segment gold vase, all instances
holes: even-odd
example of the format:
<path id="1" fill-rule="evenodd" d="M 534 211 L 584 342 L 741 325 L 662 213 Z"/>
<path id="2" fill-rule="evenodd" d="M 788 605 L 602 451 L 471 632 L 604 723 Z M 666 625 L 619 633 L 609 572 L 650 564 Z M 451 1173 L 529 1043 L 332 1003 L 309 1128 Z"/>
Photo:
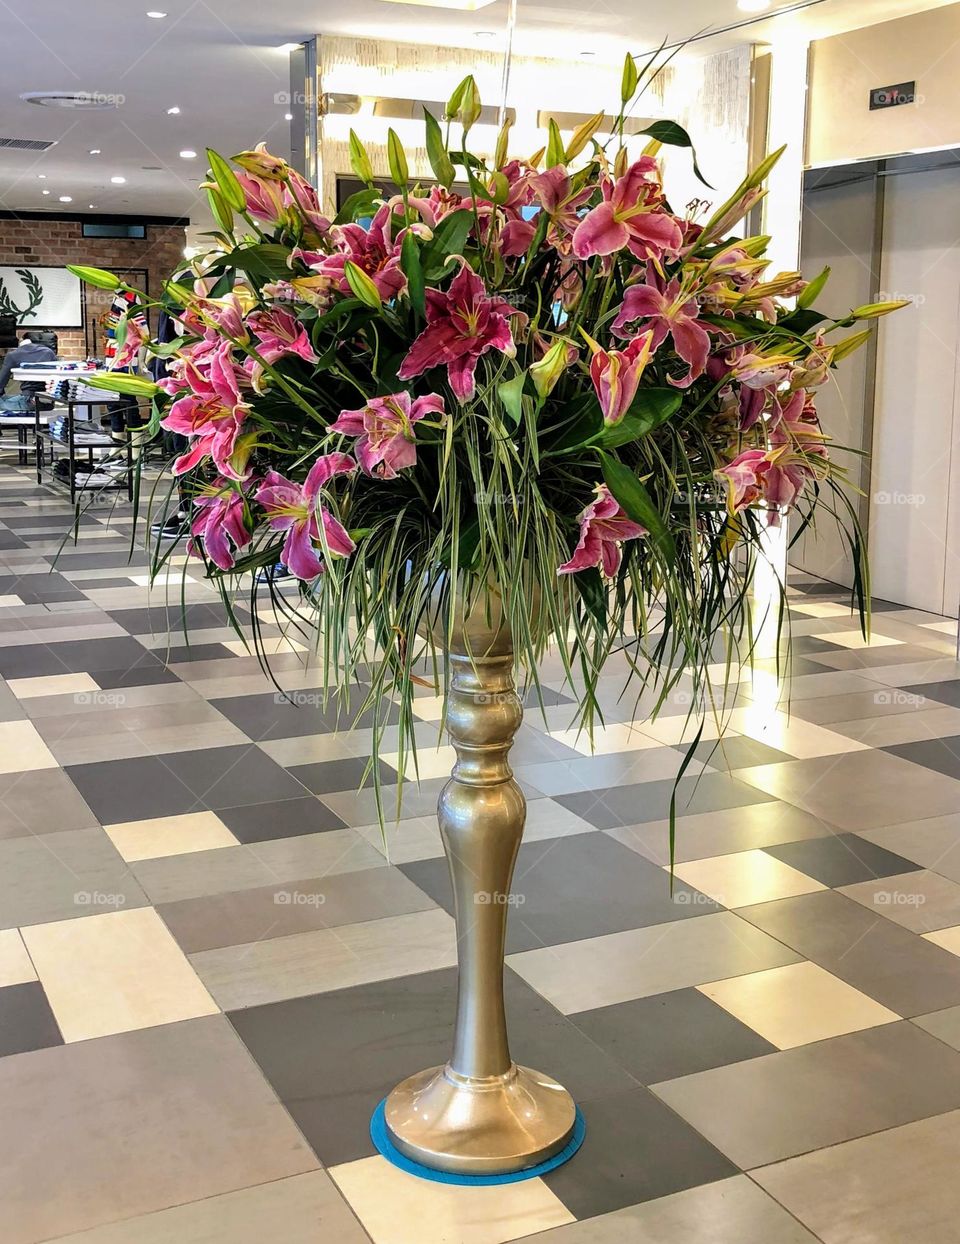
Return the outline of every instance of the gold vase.
<path id="1" fill-rule="evenodd" d="M 434 1169 L 461 1174 L 512 1174 L 547 1160 L 566 1146 L 574 1130 L 575 1104 L 567 1091 L 547 1076 L 514 1063 L 509 1052 L 503 993 L 504 946 L 512 877 L 525 823 L 526 800 L 510 769 L 508 754 L 522 719 L 522 706 L 513 681 L 513 640 L 498 597 L 492 590 L 467 602 L 458 594 L 449 651 L 451 677 L 447 724 L 458 759 L 438 801 L 439 825 L 452 880 L 458 945 L 458 998 L 452 1056 L 447 1064 L 415 1074 L 398 1085 L 385 1100 L 385 1124 L 393 1145 L 409 1159 Z M 436 624 L 433 633 L 439 643 L 446 639 L 446 627 Z"/>

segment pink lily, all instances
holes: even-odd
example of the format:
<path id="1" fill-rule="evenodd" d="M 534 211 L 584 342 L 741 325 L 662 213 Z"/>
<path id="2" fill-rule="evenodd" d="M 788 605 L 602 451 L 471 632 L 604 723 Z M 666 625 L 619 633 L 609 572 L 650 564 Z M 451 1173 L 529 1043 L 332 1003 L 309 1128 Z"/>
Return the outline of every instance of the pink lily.
<path id="1" fill-rule="evenodd" d="M 239 172 L 235 174 L 244 192 L 246 203 L 246 210 L 253 219 L 274 227 L 287 223 L 289 198 L 282 183 L 274 179 L 267 180 L 246 172 Z"/>
<path id="2" fill-rule="evenodd" d="M 521 314 L 502 298 L 488 295 L 481 279 L 462 261 L 460 270 L 445 293 L 432 288 L 426 291 L 426 327 L 415 340 L 397 374 L 401 380 L 409 380 L 436 366 L 446 365 L 450 386 L 458 398 L 466 401 L 474 395 L 476 363 L 489 349 L 496 349 L 511 358 L 517 352 L 508 317 Z"/>
<path id="3" fill-rule="evenodd" d="M 223 477 L 238 480 L 242 478 L 232 460 L 242 428 L 247 408 L 239 405 L 229 410 L 215 399 L 202 399 L 193 394 L 188 394 L 175 402 L 161 424 L 165 429 L 194 438 L 187 450 L 173 462 L 173 473 L 179 476 L 191 470 L 209 456 Z"/>
<path id="4" fill-rule="evenodd" d="M 333 453 L 321 457 L 313 464 L 302 486 L 294 483 L 274 471 L 268 473 L 256 494 L 257 501 L 263 506 L 271 529 L 287 532 L 282 554 L 283 563 L 301 580 L 311 581 L 324 571 L 324 564 L 314 542 L 321 540 L 320 527 L 321 522 L 326 546 L 332 555 L 347 556 L 355 549 L 355 543 L 338 520 L 318 502 L 322 488 L 335 475 L 354 471 L 357 465 L 349 456 L 341 453 Z"/>
<path id="5" fill-rule="evenodd" d="M 641 261 L 651 257 L 659 258 L 664 252 L 678 253 L 683 243 L 683 231 L 679 222 L 663 208 L 663 196 L 657 162 L 652 157 L 643 156 L 615 181 L 607 175 L 602 182 L 603 201 L 589 212 L 579 223 L 573 236 L 573 252 L 578 259 L 585 259 L 595 255 L 610 255 L 628 247 Z"/>
<path id="6" fill-rule="evenodd" d="M 373 282 L 383 300 L 389 301 L 401 292 L 407 283 L 400 265 L 400 247 L 402 233 L 393 241 L 392 236 L 393 211 L 387 203 L 378 208 L 368 230 L 353 222 L 331 228 L 330 234 L 335 250 L 334 254 L 312 253 L 295 250 L 292 255 L 300 258 L 314 271 L 335 281 L 342 293 L 350 294 L 350 288 L 344 275 L 345 265 L 348 260 L 357 265 Z"/>
<path id="7" fill-rule="evenodd" d="M 568 574 L 598 566 L 609 579 L 618 572 L 622 557 L 620 545 L 624 541 L 637 538 L 646 534 L 646 529 L 628 518 L 605 484 L 596 487 L 597 497 L 579 514 L 580 532 L 579 541 L 570 560 L 558 568 L 557 574 Z"/>
<path id="8" fill-rule="evenodd" d="M 317 358 L 303 325 L 288 311 L 278 307 L 269 310 L 252 312 L 247 319 L 247 324 L 258 340 L 257 351 L 268 364 L 288 355 L 298 357 L 309 363 L 317 363 Z"/>
<path id="9" fill-rule="evenodd" d="M 768 464 L 766 451 L 758 449 L 750 449 L 745 451 L 724 467 L 717 470 L 714 474 L 726 485 L 728 492 L 728 503 L 731 513 L 736 513 L 745 508 L 752 505 L 759 499 L 762 489 L 762 476 Z"/>
<path id="10" fill-rule="evenodd" d="M 588 338 L 589 343 L 594 351 L 590 366 L 591 378 L 603 413 L 604 423 L 608 426 L 620 423 L 635 398 L 643 372 L 652 352 L 653 332 L 649 329 L 632 340 L 624 350 L 605 350 Z"/>
<path id="11" fill-rule="evenodd" d="M 318 193 L 314 186 L 296 170 L 289 169 L 287 175 L 287 184 L 290 197 L 307 223 L 318 236 L 326 237 L 330 231 L 331 223 L 328 217 L 322 212 Z"/>
<path id="12" fill-rule="evenodd" d="M 241 494 L 227 486 L 227 480 L 221 479 L 213 486 L 215 490 L 194 498 L 194 516 L 191 526 L 192 539 L 189 551 L 196 553 L 195 541 L 200 540 L 209 559 L 221 570 L 231 570 L 235 563 L 235 555 L 251 542 L 251 534 L 246 525 L 244 500 Z"/>
<path id="13" fill-rule="evenodd" d="M 612 325 L 612 332 L 622 336 L 628 335 L 623 331 L 626 324 L 642 321 L 642 327 L 653 329 L 652 350 L 656 349 L 671 335 L 677 355 L 688 364 L 687 374 L 676 379 L 668 378 L 677 388 L 686 388 L 705 371 L 710 348 L 710 338 L 705 328 L 697 322 L 699 314 L 698 304 L 681 285 L 678 279 L 666 280 L 651 261 L 647 266 L 647 283 L 632 285 L 626 290 L 622 307 Z"/>
<path id="14" fill-rule="evenodd" d="M 571 179 L 563 165 L 557 165 L 530 179 L 530 186 L 542 209 L 551 220 L 546 236 L 550 244 L 562 254 L 570 255 L 573 245 L 573 237 L 581 221 L 580 210 L 589 198 L 593 190 L 592 184 L 573 192 Z"/>
<path id="15" fill-rule="evenodd" d="M 150 332 L 145 320 L 131 316 L 126 322 L 123 340 L 110 364 L 109 370 L 117 370 L 129 367 L 136 359 L 144 345 L 150 341 Z"/>
<path id="16" fill-rule="evenodd" d="M 428 414 L 444 415 L 444 400 L 436 393 L 412 400 L 406 391 L 372 399 L 362 409 L 342 410 L 336 422 L 330 425 L 330 431 L 358 437 L 355 449 L 358 462 L 365 474 L 393 480 L 399 470 L 414 466 L 417 460 L 414 424 Z"/>

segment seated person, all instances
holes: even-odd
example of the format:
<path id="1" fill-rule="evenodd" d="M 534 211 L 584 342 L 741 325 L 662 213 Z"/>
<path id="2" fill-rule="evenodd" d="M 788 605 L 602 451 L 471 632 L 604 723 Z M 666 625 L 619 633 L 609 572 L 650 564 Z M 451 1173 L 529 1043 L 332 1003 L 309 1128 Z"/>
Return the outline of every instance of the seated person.
<path id="1" fill-rule="evenodd" d="M 43 334 L 38 330 L 25 333 L 17 347 L 8 351 L 0 366 L 0 397 L 4 394 L 13 370 L 26 364 L 54 361 L 57 356 L 55 351 L 48 345 L 42 343 Z"/>

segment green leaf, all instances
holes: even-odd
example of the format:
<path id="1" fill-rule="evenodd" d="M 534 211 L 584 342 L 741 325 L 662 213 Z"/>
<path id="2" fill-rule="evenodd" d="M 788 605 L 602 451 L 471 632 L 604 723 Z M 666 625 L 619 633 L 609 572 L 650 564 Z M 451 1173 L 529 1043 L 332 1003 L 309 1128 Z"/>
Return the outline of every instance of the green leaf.
<path id="1" fill-rule="evenodd" d="M 710 189 L 714 189 L 704 177 L 699 167 L 694 147 L 689 135 L 685 129 L 675 122 L 668 120 L 657 120 L 641 132 L 666 145 L 688 148 L 691 152 L 694 173 L 701 182 Z"/>
<path id="2" fill-rule="evenodd" d="M 363 216 L 372 215 L 381 196 L 377 189 L 368 187 L 349 196 L 344 202 L 332 223 L 341 224 L 354 221 Z"/>
<path id="3" fill-rule="evenodd" d="M 463 79 L 457 86 L 449 98 L 446 106 L 445 115 L 446 119 L 455 120 L 460 110 L 470 77 L 468 76 Z"/>
<path id="4" fill-rule="evenodd" d="M 362 142 L 351 127 L 349 134 L 349 149 L 351 165 L 358 179 L 370 185 L 374 182 L 374 175 L 368 154 Z"/>
<path id="5" fill-rule="evenodd" d="M 239 212 L 243 210 L 246 204 L 246 195 L 233 170 L 225 159 L 214 150 L 207 148 L 206 153 L 211 174 L 216 182 L 223 200 L 235 211 Z"/>
<path id="6" fill-rule="evenodd" d="M 607 591 L 599 568 L 592 567 L 574 574 L 573 581 L 587 610 L 596 620 L 602 629 L 605 629 L 607 618 Z"/>
<path id="7" fill-rule="evenodd" d="M 422 259 L 424 270 L 428 278 L 435 277 L 441 274 L 447 257 L 452 254 L 462 254 L 468 236 L 474 224 L 473 213 L 466 209 L 460 209 L 442 218 L 435 231 L 431 242 L 423 248 Z"/>
<path id="8" fill-rule="evenodd" d="M 548 140 L 546 152 L 546 162 L 548 169 L 565 163 L 565 148 L 559 127 L 555 119 L 550 118 L 548 125 Z"/>
<path id="9" fill-rule="evenodd" d="M 428 110 L 424 109 L 426 132 L 426 149 L 431 168 L 438 181 L 445 187 L 449 189 L 455 179 L 455 170 L 443 140 L 441 128 L 438 121 Z"/>
<path id="10" fill-rule="evenodd" d="M 404 235 L 401 247 L 401 267 L 407 279 L 407 292 L 412 307 L 418 317 L 423 317 L 425 310 L 425 280 L 416 235 L 408 229 Z"/>
<path id="11" fill-rule="evenodd" d="M 388 163 L 393 181 L 400 189 L 405 189 L 409 181 L 409 170 L 405 153 L 399 137 L 393 129 L 389 127 L 387 138 Z"/>
<path id="12" fill-rule="evenodd" d="M 350 260 L 346 260 L 344 266 L 344 276 L 352 292 L 357 299 L 366 306 L 374 310 L 379 310 L 382 304 L 382 300 L 376 286 L 369 276 L 357 265 Z"/>
<path id="13" fill-rule="evenodd" d="M 621 82 L 621 100 L 624 105 L 629 103 L 636 91 L 639 80 L 639 75 L 636 62 L 632 54 L 627 53 L 625 57 Z"/>
<path id="14" fill-rule="evenodd" d="M 234 219 L 232 210 L 218 189 L 208 186 L 206 190 L 209 208 L 216 222 L 227 236 L 233 233 Z"/>
<path id="15" fill-rule="evenodd" d="M 777 327 L 787 329 L 796 334 L 803 335 L 828 318 L 811 308 L 803 308 L 799 307 L 778 321 Z"/>
<path id="16" fill-rule="evenodd" d="M 821 293 L 830 277 L 832 270 L 828 264 L 818 276 L 808 283 L 797 299 L 797 307 L 805 309 L 811 307 Z"/>
<path id="17" fill-rule="evenodd" d="M 67 269 L 82 281 L 97 288 L 108 290 L 115 290 L 121 288 L 122 282 L 118 276 L 100 268 L 68 264 Z"/>
<path id="18" fill-rule="evenodd" d="M 239 269 L 252 276 L 269 280 L 289 278 L 290 270 L 287 260 L 290 252 L 288 248 L 276 243 L 261 243 L 239 247 L 225 257 L 228 265 Z"/>
<path id="19" fill-rule="evenodd" d="M 676 414 L 682 405 L 683 395 L 675 389 L 641 389 L 621 421 L 614 425 L 605 427 L 597 443 L 601 448 L 610 449 L 635 441 L 647 435 L 658 426 Z"/>
<path id="20" fill-rule="evenodd" d="M 675 544 L 664 520 L 645 487 L 632 471 L 616 458 L 602 451 L 600 457 L 604 480 L 611 493 L 621 506 L 630 519 L 644 526 L 648 532 L 650 540 L 668 564 L 673 564 L 677 558 Z"/>
<path id="21" fill-rule="evenodd" d="M 498 395 L 515 427 L 520 424 L 523 412 L 522 397 L 526 376 L 526 372 L 520 372 L 509 381 L 501 383 L 497 389 Z"/>

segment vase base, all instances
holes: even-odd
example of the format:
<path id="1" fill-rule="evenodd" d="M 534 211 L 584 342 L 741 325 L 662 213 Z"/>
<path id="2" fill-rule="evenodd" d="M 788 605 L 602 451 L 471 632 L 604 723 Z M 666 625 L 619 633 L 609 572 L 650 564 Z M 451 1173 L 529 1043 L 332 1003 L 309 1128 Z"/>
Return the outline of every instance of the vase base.
<path id="1" fill-rule="evenodd" d="M 385 1122 L 388 1138 L 401 1154 L 418 1164 L 439 1171 L 470 1175 L 512 1174 L 546 1161 L 564 1149 L 573 1134 L 576 1117 L 575 1104 L 566 1089 L 541 1073 L 514 1065 L 506 1075 L 475 1079 L 458 1075 L 449 1066 L 430 1069 L 408 1078 L 393 1090 L 385 1101 Z"/>

